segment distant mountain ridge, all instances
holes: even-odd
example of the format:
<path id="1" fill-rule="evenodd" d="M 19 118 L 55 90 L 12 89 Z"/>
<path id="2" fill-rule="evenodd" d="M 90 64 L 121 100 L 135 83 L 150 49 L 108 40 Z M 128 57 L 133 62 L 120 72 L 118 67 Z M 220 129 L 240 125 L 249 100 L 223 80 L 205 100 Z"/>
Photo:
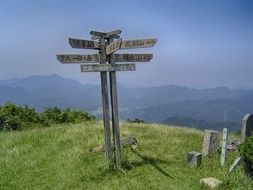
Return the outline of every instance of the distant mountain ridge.
<path id="1" fill-rule="evenodd" d="M 169 118 L 180 118 L 184 121 L 191 121 L 184 118 L 190 118 L 194 121 L 202 121 L 210 123 L 224 122 L 225 112 L 227 122 L 240 123 L 242 115 L 252 112 L 253 106 L 253 90 L 249 90 L 239 89 L 235 90 L 224 87 L 220 87 L 209 89 L 194 89 L 172 85 L 156 87 L 140 88 L 130 88 L 123 85 L 118 85 L 119 97 L 119 107 L 121 120 L 138 118 L 150 122 L 161 122 L 168 123 Z M 101 118 L 101 94 L 99 85 L 85 85 L 72 79 L 68 79 L 55 75 L 49 75 L 47 76 L 35 76 L 24 78 L 4 80 L 0 80 L 0 100 L 1 104 L 10 101 L 21 105 L 26 104 L 35 107 L 38 111 L 42 111 L 46 107 L 57 106 L 61 108 L 69 107 L 76 109 L 83 109 Z"/>
<path id="2" fill-rule="evenodd" d="M 26 92 L 26 98 L 24 99 L 20 98 L 18 102 L 11 98 L 7 98 L 13 93 L 10 91 L 9 95 L 5 98 L 3 102 L 6 102 L 6 100 L 13 101 L 20 104 L 26 104 L 30 105 L 34 107 L 40 111 L 46 107 L 57 106 L 61 108 L 72 107 L 78 109 L 86 109 L 87 111 L 91 111 L 97 108 L 99 102 L 96 101 L 97 97 L 99 97 L 99 93 L 97 93 L 100 88 L 99 86 L 88 85 L 84 85 L 72 79 L 68 79 L 61 77 L 57 75 L 50 75 L 46 76 L 34 76 L 25 78 L 5 80 L 0 80 L 0 85 L 3 86 L 8 87 L 11 89 L 19 88 L 22 91 Z M 0 95 L 4 92 L 0 91 Z M 6 96 L 9 93 L 5 92 Z"/>

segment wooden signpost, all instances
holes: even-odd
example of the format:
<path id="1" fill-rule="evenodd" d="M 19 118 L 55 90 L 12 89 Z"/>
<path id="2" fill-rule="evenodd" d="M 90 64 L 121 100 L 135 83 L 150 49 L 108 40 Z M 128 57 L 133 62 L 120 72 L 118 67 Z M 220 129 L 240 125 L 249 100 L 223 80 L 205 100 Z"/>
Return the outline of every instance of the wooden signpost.
<path id="1" fill-rule="evenodd" d="M 83 55 L 81 54 L 61 54 L 57 55 L 57 59 L 63 64 L 82 63 L 101 63 L 99 64 L 87 64 L 81 65 L 81 72 L 100 72 L 103 113 L 104 132 L 105 144 L 105 154 L 106 160 L 110 163 L 116 164 L 116 168 L 121 168 L 120 133 L 119 124 L 118 103 L 117 94 L 116 71 L 134 71 L 136 68 L 134 63 L 116 64 L 116 62 L 149 62 L 153 58 L 153 54 L 114 54 L 114 52 L 121 49 L 138 48 L 146 48 L 153 47 L 157 40 L 156 38 L 132 40 L 122 40 L 119 35 L 121 32 L 121 30 L 115 30 L 110 32 L 106 32 L 92 31 L 90 32 L 92 40 L 85 40 L 81 39 L 69 38 L 69 43 L 72 48 L 86 49 L 90 49 L 99 50 L 98 54 Z M 108 80 L 107 72 L 109 72 L 109 77 L 111 104 L 112 131 L 113 141 L 113 148 L 111 144 L 112 144 L 110 124 Z M 115 42 L 114 39 L 118 39 Z"/>

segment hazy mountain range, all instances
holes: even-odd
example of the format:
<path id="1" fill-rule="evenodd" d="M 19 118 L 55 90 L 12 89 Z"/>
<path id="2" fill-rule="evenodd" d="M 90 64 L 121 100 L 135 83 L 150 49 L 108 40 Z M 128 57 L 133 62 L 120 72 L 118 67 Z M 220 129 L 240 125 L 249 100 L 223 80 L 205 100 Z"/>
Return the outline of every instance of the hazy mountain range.
<path id="1" fill-rule="evenodd" d="M 225 126 L 234 130 L 240 127 L 241 119 L 244 114 L 252 112 L 253 106 L 253 90 L 247 90 L 241 89 L 235 90 L 223 87 L 208 89 L 194 89 L 172 85 L 156 87 L 142 88 L 130 88 L 123 85 L 118 85 L 120 118 L 123 120 L 138 118 L 148 122 L 156 122 L 174 124 L 187 125 L 191 127 L 206 128 L 221 128 Z M 0 80 L 0 100 L 1 104 L 10 101 L 21 105 L 26 104 L 36 108 L 38 111 L 42 111 L 45 107 L 57 106 L 61 108 L 67 107 L 85 110 L 98 117 L 101 117 L 101 98 L 100 85 L 84 85 L 74 80 L 63 78 L 57 75 L 51 75 L 47 76 L 35 76 L 24 78 L 4 80 Z"/>

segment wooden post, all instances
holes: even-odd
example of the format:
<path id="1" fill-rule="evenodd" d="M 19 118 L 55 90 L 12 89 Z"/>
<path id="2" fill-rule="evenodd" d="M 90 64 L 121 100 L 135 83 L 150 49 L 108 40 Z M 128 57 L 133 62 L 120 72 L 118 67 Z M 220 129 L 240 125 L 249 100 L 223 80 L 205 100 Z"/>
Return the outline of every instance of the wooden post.
<path id="1" fill-rule="evenodd" d="M 113 134 L 114 140 L 115 154 L 116 166 L 118 169 L 121 168 L 121 158 L 120 135 L 119 124 L 118 105 L 117 92 L 116 73 L 115 71 L 111 71 L 110 73 L 109 71 L 110 83 L 111 101 L 112 119 Z M 114 64 L 115 64 L 114 58 L 114 54 L 112 52 L 109 57 L 109 63 L 113 65 Z M 113 42 L 113 38 L 109 38 L 108 40 L 110 44 L 111 43 Z"/>
<path id="2" fill-rule="evenodd" d="M 104 132 L 105 142 L 105 156 L 107 161 L 111 162 L 112 153 L 111 146 L 111 141 L 110 126 L 109 107 L 109 100 L 108 89 L 107 72 L 105 71 L 101 72 L 100 71 L 101 81 L 101 89 L 102 97 L 103 115 Z M 101 37 L 100 42 L 100 46 L 101 46 L 99 54 L 100 54 L 100 64 L 106 64 L 105 44 L 105 39 Z"/>
<path id="3" fill-rule="evenodd" d="M 223 128 L 223 136 L 222 145 L 221 160 L 220 159 L 221 163 L 221 166 L 224 166 L 226 157 L 226 151 L 227 145 L 226 147 L 227 143 L 227 128 Z"/>

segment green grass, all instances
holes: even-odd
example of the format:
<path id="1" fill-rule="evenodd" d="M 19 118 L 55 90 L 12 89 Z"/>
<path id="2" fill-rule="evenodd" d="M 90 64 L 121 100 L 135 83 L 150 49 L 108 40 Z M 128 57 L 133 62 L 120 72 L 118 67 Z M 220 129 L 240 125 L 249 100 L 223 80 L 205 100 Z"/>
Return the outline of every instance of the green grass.
<path id="1" fill-rule="evenodd" d="M 236 189 L 240 190 L 253 189 L 253 182 L 245 176 L 241 165 L 229 177 L 227 173 L 229 166 L 238 155 L 238 153 L 229 153 L 225 168 L 220 167 L 220 157 L 204 158 L 201 168 L 191 168 L 186 165 L 186 153 L 193 150 L 201 152 L 203 136 L 203 132 L 194 129 L 146 124 L 123 124 L 120 126 L 122 138 L 129 136 L 135 136 L 139 142 L 135 152 L 125 146 L 122 151 L 122 159 L 123 171 L 116 171 L 108 169 L 105 162 L 103 153 L 90 153 L 89 148 L 103 144 L 103 128 L 101 122 L 90 122 L 81 124 L 69 124 L 47 128 L 38 128 L 29 130 L 13 132 L 4 132 L 0 133 L 0 189 L 81 189 L 149 189 L 196 190 L 205 188 L 199 185 L 199 179 L 206 177 L 215 177 L 223 181 L 223 185 L 218 189 Z"/>

